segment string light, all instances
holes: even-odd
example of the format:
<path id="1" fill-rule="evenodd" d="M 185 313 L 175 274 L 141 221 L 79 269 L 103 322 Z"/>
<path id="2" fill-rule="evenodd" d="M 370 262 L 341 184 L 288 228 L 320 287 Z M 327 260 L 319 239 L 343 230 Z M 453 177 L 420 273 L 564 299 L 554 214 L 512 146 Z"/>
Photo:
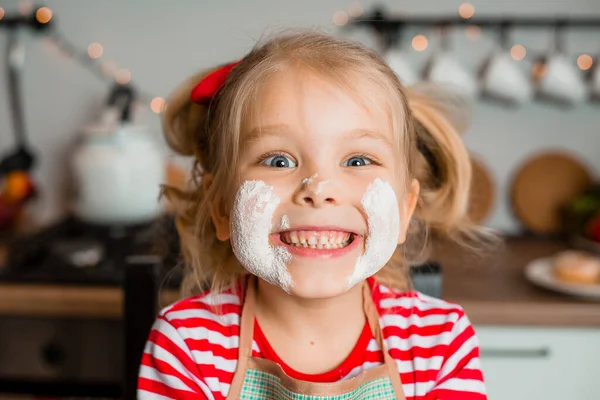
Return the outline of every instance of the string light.
<path id="1" fill-rule="evenodd" d="M 36 12 L 36 20 L 40 23 L 44 24 L 49 22 L 51 19 L 53 14 L 50 8 L 46 7 L 40 7 Z"/>
<path id="2" fill-rule="evenodd" d="M 580 69 L 583 70 L 587 70 L 591 68 L 593 64 L 593 59 L 590 55 L 586 54 L 583 54 L 577 57 L 577 64 Z"/>
<path id="3" fill-rule="evenodd" d="M 126 69 L 119 69 L 115 74 L 115 81 L 120 84 L 126 84 L 130 82 L 131 78 L 131 72 Z"/>
<path id="4" fill-rule="evenodd" d="M 4 9 L 0 7 L 0 20 L 3 19 L 3 18 L 5 14 L 5 10 Z"/>
<path id="5" fill-rule="evenodd" d="M 89 45 L 87 51 L 88 49 L 88 53 L 89 57 L 93 59 L 97 59 L 101 57 L 103 53 L 103 46 L 97 42 L 94 42 Z"/>
<path id="6" fill-rule="evenodd" d="M 415 36 L 414 36 L 412 40 L 412 48 L 416 51 L 420 52 L 425 50 L 427 48 L 428 44 L 428 39 L 423 35 L 419 34 Z"/>
<path id="7" fill-rule="evenodd" d="M 344 11 L 336 11 L 333 16 L 333 22 L 335 25 L 342 26 L 346 25 L 349 21 L 349 15 Z"/>
<path id="8" fill-rule="evenodd" d="M 464 19 L 468 19 L 472 18 L 475 12 L 475 9 L 473 5 L 469 3 L 464 3 L 459 6 L 458 12 L 460 17 Z"/>
<path id="9" fill-rule="evenodd" d="M 526 55 L 526 48 L 522 45 L 515 45 L 511 47 L 510 54 L 513 59 L 517 61 L 520 61 L 524 59 Z"/>
<path id="10" fill-rule="evenodd" d="M 160 97 L 155 97 L 150 103 L 150 107 L 153 112 L 157 114 L 158 114 L 164 111 L 166 104 L 166 100 Z"/>
<path id="11" fill-rule="evenodd" d="M 33 1 L 27 0 L 20 0 L 18 4 L 18 8 L 20 13 L 23 15 L 29 15 L 32 13 L 33 9 Z"/>
<path id="12" fill-rule="evenodd" d="M 355 2 L 350 5 L 348 9 L 348 13 L 351 17 L 355 18 L 360 17 L 363 13 L 363 9 L 362 5 L 359 2 Z"/>

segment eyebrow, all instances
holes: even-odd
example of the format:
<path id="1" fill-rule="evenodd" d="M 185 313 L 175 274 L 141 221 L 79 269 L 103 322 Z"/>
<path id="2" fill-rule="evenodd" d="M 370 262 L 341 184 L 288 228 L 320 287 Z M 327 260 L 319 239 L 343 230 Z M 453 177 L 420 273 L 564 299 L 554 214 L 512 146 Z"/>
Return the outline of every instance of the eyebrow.
<path id="1" fill-rule="evenodd" d="M 257 140 L 262 137 L 267 136 L 277 136 L 284 132 L 288 132 L 292 130 L 288 125 L 282 124 L 273 125 L 261 126 L 254 128 L 244 135 L 242 142 L 242 144 L 246 145 L 251 143 Z"/>
<path id="2" fill-rule="evenodd" d="M 346 133 L 346 135 L 357 139 L 368 138 L 377 140 L 382 142 L 391 149 L 395 148 L 389 138 L 377 131 L 366 129 L 356 129 L 350 131 Z"/>
<path id="3" fill-rule="evenodd" d="M 288 125 L 282 124 L 272 125 L 260 126 L 252 129 L 244 136 L 243 145 L 247 145 L 265 136 L 277 136 L 284 132 L 289 132 L 293 129 Z M 351 138 L 357 139 L 370 138 L 381 142 L 391 149 L 395 148 L 389 138 L 377 131 L 358 128 L 360 129 L 354 129 L 344 133 L 344 136 Z"/>

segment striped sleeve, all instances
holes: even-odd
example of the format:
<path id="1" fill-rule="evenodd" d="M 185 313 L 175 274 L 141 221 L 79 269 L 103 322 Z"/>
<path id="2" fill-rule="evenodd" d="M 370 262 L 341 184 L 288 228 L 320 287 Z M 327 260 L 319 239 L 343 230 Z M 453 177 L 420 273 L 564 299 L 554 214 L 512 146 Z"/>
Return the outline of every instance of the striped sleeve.
<path id="1" fill-rule="evenodd" d="M 479 356 L 479 344 L 473 328 L 467 316 L 461 310 L 461 314 L 451 330 L 450 342 L 446 350 L 442 364 L 437 376 L 435 386 L 428 394 L 427 399 L 462 400 L 483 400 L 487 398 Z"/>
<path id="2" fill-rule="evenodd" d="M 207 399 L 214 400 L 214 396 L 206 383 L 194 361 L 190 350 L 178 331 L 162 314 L 157 319 L 150 333 L 142 359 L 138 382 L 138 399 L 147 400 L 170 399 Z"/>

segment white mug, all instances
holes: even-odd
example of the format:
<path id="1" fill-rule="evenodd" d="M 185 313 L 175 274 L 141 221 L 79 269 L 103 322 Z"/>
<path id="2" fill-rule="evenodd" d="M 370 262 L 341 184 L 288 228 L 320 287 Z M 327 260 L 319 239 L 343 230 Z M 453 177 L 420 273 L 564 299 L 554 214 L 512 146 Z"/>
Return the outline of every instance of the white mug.
<path id="1" fill-rule="evenodd" d="M 528 78 L 522 72 L 506 50 L 498 50 L 491 55 L 484 68 L 481 75 L 481 80 L 482 90 L 485 95 L 503 101 L 514 104 L 522 104 L 530 101 L 533 96 L 533 89 Z"/>
<path id="2" fill-rule="evenodd" d="M 385 53 L 383 57 L 388 65 L 396 74 L 404 86 L 410 86 L 416 84 L 420 80 L 418 75 L 411 66 L 407 59 L 406 53 L 395 48 L 390 48 Z"/>
<path id="3" fill-rule="evenodd" d="M 433 57 L 426 70 L 427 80 L 445 87 L 469 98 L 474 98 L 478 93 L 478 86 L 475 77 L 464 69 L 455 57 L 445 50 Z"/>
<path id="4" fill-rule="evenodd" d="M 543 72 L 536 77 L 538 90 L 541 96 L 563 103 L 570 104 L 574 104 L 582 102 L 586 99 L 587 93 L 585 82 L 581 73 L 572 62 L 573 61 L 561 53 L 557 53 L 548 56 L 544 65 Z"/>

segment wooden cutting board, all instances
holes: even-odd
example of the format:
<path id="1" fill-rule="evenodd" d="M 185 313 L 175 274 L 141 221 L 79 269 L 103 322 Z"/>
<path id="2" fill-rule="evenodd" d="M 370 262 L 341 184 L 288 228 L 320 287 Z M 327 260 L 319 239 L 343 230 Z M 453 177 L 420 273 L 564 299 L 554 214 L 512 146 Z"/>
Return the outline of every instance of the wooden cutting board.
<path id="1" fill-rule="evenodd" d="M 557 150 L 539 153 L 528 159 L 516 172 L 511 188 L 511 200 L 514 212 L 519 220 L 530 232 L 543 235 L 551 235 L 560 233 L 563 227 L 562 208 L 574 197 L 582 192 L 592 183 L 593 175 L 589 167 L 573 155 L 561 150 Z"/>
<path id="2" fill-rule="evenodd" d="M 468 214 L 473 222 L 481 225 L 488 218 L 494 206 L 496 193 L 495 183 L 491 172 L 484 163 L 481 158 L 471 153 L 470 156 L 472 172 L 472 176 Z"/>

